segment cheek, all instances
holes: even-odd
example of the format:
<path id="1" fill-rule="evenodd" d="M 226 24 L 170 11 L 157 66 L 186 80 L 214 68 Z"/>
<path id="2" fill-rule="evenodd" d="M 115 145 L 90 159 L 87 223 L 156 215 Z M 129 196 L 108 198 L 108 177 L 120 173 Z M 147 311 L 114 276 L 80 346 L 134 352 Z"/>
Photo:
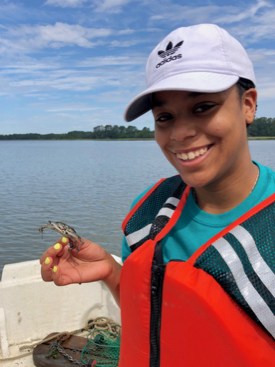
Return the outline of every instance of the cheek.
<path id="1" fill-rule="evenodd" d="M 158 128 L 155 125 L 155 139 L 157 143 L 160 147 L 161 148 L 163 148 L 169 139 L 167 139 L 167 134 L 166 134 Z"/>
<path id="2" fill-rule="evenodd" d="M 234 132 L 234 127 L 235 123 L 234 119 L 229 119 L 224 116 L 225 117 L 221 117 L 217 118 L 209 124 L 207 131 L 208 134 L 214 136 L 218 138 L 222 138 L 227 137 Z"/>
<path id="3" fill-rule="evenodd" d="M 163 130 L 157 129 L 155 127 L 155 139 L 160 148 L 167 159 L 171 162 L 171 154 L 168 148 L 169 148 L 170 139 L 169 136 L 170 136 L 168 132 L 166 131 L 165 133 Z"/>

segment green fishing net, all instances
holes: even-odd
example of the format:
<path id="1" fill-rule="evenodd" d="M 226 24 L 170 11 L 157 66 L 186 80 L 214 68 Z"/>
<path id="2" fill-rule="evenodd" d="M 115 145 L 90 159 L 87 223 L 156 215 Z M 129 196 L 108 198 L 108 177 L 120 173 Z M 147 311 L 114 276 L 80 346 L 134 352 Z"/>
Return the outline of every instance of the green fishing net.
<path id="1" fill-rule="evenodd" d="M 119 362 L 120 342 L 120 327 L 117 327 L 115 331 L 111 332 L 105 329 L 96 329 L 89 333 L 88 337 L 88 342 L 82 351 L 81 359 L 82 363 L 86 364 L 93 367 L 117 367 Z"/>

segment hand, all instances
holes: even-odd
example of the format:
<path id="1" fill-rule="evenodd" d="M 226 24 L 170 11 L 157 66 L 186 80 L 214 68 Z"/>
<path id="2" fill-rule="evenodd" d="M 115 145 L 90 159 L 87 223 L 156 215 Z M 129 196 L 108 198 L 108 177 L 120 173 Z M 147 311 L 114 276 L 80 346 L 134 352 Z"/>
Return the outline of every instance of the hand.
<path id="1" fill-rule="evenodd" d="M 68 247 L 69 240 L 64 237 L 53 246 L 48 249 L 41 257 L 40 262 L 42 266 L 41 271 L 42 279 L 45 281 L 54 281 L 55 284 L 61 286 L 76 283 L 83 283 L 101 280 L 105 281 L 108 286 L 115 287 L 119 286 L 119 279 L 121 266 L 114 260 L 112 256 L 99 245 L 88 240 L 82 238 L 84 244 L 80 246 L 80 251 L 78 252 L 76 248 L 69 252 L 69 245 Z"/>

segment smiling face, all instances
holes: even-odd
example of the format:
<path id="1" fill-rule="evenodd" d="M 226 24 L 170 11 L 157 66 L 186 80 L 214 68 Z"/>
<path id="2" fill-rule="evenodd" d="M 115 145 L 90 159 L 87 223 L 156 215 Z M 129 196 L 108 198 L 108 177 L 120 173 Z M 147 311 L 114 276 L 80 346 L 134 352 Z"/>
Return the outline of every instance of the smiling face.
<path id="1" fill-rule="evenodd" d="M 250 124 L 253 120 L 256 106 L 256 92 L 253 88 L 245 92 L 240 102 L 236 85 L 227 90 L 213 94 L 181 91 L 168 91 L 158 92 L 153 95 L 153 113 L 155 121 L 155 138 L 166 157 L 176 169 L 187 184 L 193 187 L 201 187 L 227 185 L 236 177 L 246 171 L 251 162 L 248 146 L 246 124 Z"/>

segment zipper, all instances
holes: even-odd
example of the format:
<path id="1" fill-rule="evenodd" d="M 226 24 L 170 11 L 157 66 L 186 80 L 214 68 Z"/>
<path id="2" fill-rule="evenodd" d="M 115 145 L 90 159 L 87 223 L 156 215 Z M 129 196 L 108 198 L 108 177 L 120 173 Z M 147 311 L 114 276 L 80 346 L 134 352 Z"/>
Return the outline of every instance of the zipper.
<path id="1" fill-rule="evenodd" d="M 163 264 L 163 260 L 161 242 L 157 242 L 152 263 L 151 288 L 151 308 L 150 331 L 150 367 L 160 367 L 160 340 L 161 318 L 162 292 L 163 288 L 163 283 L 166 265 Z"/>

